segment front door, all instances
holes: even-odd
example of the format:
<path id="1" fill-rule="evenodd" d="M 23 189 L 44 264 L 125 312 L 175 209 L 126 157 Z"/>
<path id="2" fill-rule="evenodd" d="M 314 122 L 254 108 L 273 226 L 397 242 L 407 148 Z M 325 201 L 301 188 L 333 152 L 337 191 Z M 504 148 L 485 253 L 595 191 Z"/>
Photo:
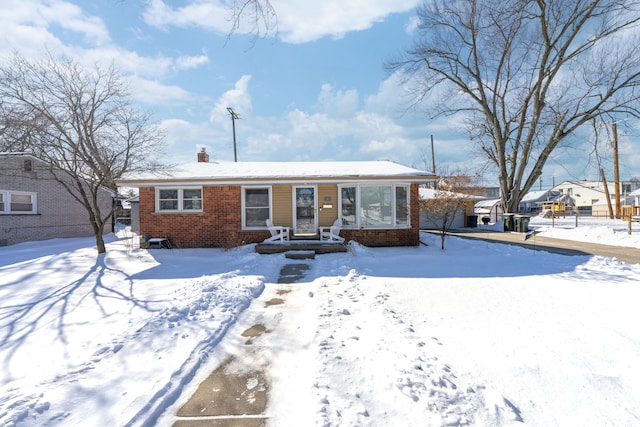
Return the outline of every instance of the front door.
<path id="1" fill-rule="evenodd" d="M 294 235 L 317 235 L 316 212 L 316 189 L 312 186 L 300 186 L 298 187 L 294 187 L 294 216 Z"/>

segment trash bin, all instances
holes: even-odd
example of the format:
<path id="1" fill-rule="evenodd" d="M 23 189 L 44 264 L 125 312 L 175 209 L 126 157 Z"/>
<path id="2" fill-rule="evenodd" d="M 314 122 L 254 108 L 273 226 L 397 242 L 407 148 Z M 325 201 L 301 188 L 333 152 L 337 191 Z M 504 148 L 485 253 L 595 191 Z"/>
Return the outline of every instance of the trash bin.
<path id="1" fill-rule="evenodd" d="M 515 229 L 514 218 L 514 214 L 510 213 L 503 213 L 502 215 L 504 226 L 504 231 L 514 231 Z"/>
<path id="2" fill-rule="evenodd" d="M 516 232 L 521 232 L 522 216 L 518 215 L 515 215 L 513 218 L 514 230 Z"/>
<path id="3" fill-rule="evenodd" d="M 515 231 L 520 233 L 524 233 L 528 232 L 528 229 L 529 217 L 524 215 L 515 215 L 514 218 L 514 227 Z"/>
<path id="4" fill-rule="evenodd" d="M 470 215 L 468 216 L 467 217 L 467 221 L 468 227 L 473 228 L 477 227 L 478 223 L 478 216 L 476 215 Z"/>

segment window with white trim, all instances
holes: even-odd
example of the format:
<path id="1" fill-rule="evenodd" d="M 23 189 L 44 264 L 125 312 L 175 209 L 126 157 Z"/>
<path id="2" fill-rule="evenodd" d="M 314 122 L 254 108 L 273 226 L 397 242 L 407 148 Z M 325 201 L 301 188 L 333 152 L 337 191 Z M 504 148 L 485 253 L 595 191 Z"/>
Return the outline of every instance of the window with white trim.
<path id="1" fill-rule="evenodd" d="M 252 229 L 262 229 L 266 228 L 266 220 L 271 218 L 272 206 L 271 187 L 242 187 L 242 224 L 243 228 Z"/>
<path id="2" fill-rule="evenodd" d="M 402 228 L 410 226 L 409 205 L 409 184 L 390 184 L 386 185 L 370 184 L 359 184 L 357 185 L 345 185 L 339 186 L 339 195 L 340 217 L 345 228 Z"/>
<path id="3" fill-rule="evenodd" d="M 202 187 L 177 187 L 175 188 L 156 188 L 156 212 L 202 212 L 203 208 Z"/>
<path id="4" fill-rule="evenodd" d="M 37 214 L 37 193 L 29 192 L 20 192 L 4 190 L 0 190 L 0 214 Z"/>

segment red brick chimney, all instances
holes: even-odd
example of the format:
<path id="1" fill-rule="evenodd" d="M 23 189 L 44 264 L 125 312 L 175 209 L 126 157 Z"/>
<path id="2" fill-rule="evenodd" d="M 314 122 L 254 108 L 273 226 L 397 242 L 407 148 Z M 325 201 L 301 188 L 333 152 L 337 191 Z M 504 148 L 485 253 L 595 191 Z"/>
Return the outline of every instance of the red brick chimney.
<path id="1" fill-rule="evenodd" d="M 200 152 L 197 154 L 197 158 L 198 162 L 209 162 L 209 156 L 206 152 L 206 148 L 202 147 Z"/>

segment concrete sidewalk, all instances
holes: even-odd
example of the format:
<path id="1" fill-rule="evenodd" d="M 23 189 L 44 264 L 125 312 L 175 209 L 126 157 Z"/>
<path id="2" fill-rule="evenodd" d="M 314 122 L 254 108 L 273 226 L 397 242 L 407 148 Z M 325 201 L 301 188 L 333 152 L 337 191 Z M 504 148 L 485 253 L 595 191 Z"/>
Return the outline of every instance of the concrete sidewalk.
<path id="1" fill-rule="evenodd" d="M 268 418 L 266 411 L 269 395 L 269 361 L 263 346 L 253 344 L 263 334 L 278 332 L 269 329 L 261 323 L 256 323 L 242 332 L 239 337 L 231 337 L 240 340 L 240 344 L 199 386 L 195 392 L 177 413 L 172 427 L 266 427 Z M 286 294 L 290 292 L 288 285 L 303 279 L 310 266 L 308 261 L 283 265 L 279 275 L 277 296 L 262 302 L 265 312 L 272 307 L 286 303 Z"/>
<path id="2" fill-rule="evenodd" d="M 507 232 L 485 231 L 480 228 L 459 229 L 448 232 L 449 235 L 465 238 L 480 239 L 487 241 L 499 243 L 504 243 L 534 249 L 551 252 L 569 256 L 584 255 L 596 255 L 605 257 L 616 258 L 621 261 L 632 264 L 636 264 L 640 263 L 640 248 L 607 245 L 585 242 L 551 238 L 540 236 L 525 241 L 525 233 Z"/>

